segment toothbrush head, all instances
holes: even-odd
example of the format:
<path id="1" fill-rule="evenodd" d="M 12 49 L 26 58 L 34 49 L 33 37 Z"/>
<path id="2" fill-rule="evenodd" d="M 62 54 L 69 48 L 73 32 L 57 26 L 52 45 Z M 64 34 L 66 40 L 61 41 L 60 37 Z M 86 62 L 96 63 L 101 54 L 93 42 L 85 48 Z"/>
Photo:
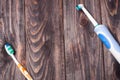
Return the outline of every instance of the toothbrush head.
<path id="1" fill-rule="evenodd" d="M 4 46 L 5 48 L 5 49 L 8 54 L 9 56 L 10 54 L 10 56 L 14 54 L 14 50 L 11 45 L 12 44 L 7 43 L 6 42 Z"/>
<path id="2" fill-rule="evenodd" d="M 76 4 L 76 8 L 79 12 L 79 10 L 82 10 L 83 6 L 84 8 L 83 4 L 78 4 L 77 6 Z"/>

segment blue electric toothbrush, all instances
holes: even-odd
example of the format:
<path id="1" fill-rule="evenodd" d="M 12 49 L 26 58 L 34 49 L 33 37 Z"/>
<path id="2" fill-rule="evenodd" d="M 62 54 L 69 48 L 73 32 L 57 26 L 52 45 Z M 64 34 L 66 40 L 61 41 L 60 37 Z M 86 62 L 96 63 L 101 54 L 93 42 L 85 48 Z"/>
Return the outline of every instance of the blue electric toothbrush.
<path id="1" fill-rule="evenodd" d="M 76 7 L 77 10 L 82 10 L 86 15 L 92 23 L 94 25 L 95 29 L 94 30 L 95 32 L 106 47 L 108 50 L 109 48 L 109 50 L 119 63 L 120 63 L 120 46 L 119 45 L 112 35 L 109 31 L 107 27 L 104 25 L 99 25 L 96 21 L 90 14 L 83 5 L 84 4 L 78 4 Z"/>

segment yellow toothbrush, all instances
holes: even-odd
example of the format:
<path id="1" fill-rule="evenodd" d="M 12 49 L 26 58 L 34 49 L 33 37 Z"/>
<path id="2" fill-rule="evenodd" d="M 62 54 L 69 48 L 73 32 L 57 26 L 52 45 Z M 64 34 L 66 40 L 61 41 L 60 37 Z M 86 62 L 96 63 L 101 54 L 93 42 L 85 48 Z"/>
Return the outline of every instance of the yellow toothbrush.
<path id="1" fill-rule="evenodd" d="M 5 49 L 8 54 L 9 55 L 10 55 L 18 67 L 19 69 L 25 77 L 29 80 L 34 80 L 32 78 L 27 71 L 17 60 L 14 55 L 14 51 L 12 47 L 9 43 L 6 43 L 4 47 L 5 47 Z"/>

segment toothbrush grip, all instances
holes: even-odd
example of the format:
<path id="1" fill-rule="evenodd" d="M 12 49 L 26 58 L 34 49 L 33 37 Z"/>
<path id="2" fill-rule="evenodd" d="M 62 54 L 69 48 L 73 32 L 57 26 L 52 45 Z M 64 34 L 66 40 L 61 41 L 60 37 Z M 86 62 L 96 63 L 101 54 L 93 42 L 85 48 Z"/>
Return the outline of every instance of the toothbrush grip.
<path id="1" fill-rule="evenodd" d="M 34 80 L 32 78 L 24 67 L 20 64 L 17 65 L 20 70 L 25 77 L 29 80 Z"/>
<path id="2" fill-rule="evenodd" d="M 109 50 L 118 62 L 120 63 L 120 46 L 119 45 L 112 35 L 109 31 L 107 27 L 104 25 L 100 25 L 96 26 L 94 30 L 100 39 L 106 47 L 108 50 L 109 48 Z"/>

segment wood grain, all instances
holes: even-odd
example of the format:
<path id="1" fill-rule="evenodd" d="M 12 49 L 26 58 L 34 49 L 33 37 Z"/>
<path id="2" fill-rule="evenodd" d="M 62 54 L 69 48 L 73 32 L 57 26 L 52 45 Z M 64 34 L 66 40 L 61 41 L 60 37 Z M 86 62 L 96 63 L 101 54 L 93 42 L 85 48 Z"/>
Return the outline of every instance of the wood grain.
<path id="1" fill-rule="evenodd" d="M 98 38 L 94 32 L 94 28 L 93 26 L 86 16 L 82 11 L 77 11 L 75 8 L 76 5 L 80 3 L 84 4 L 84 5 L 97 21 L 101 24 L 105 24 L 109 29 L 117 41 L 120 43 L 120 35 L 119 37 L 120 29 L 120 0 L 0 0 L 0 80 L 26 80 L 17 67 L 11 58 L 4 49 L 5 42 L 8 42 L 12 44 L 16 52 L 15 55 L 17 59 L 27 70 L 33 78 L 33 80 L 120 80 L 120 66 L 108 50 L 104 46 Z"/>
<path id="2" fill-rule="evenodd" d="M 25 25 L 24 16 L 25 18 L 24 13 L 25 13 L 24 10 L 24 0 L 8 0 L 10 1 L 6 0 L 3 1 L 1 0 L 2 2 L 2 7 L 3 7 L 2 9 L 4 14 L 3 15 L 4 32 L 5 42 L 8 42 L 12 44 L 15 49 L 16 53 L 15 55 L 18 61 L 24 66 L 25 66 L 25 55 L 26 57 L 25 48 L 25 28 L 24 23 Z M 10 63 L 6 64 L 6 68 L 4 73 L 3 76 L 3 80 L 18 80 L 18 79 L 22 80 L 26 79 L 24 77 L 18 69 L 13 61 L 10 57 L 11 56 L 6 55 L 9 57 L 7 61 Z M 3 53 L 6 54 L 8 53 Z"/>
<path id="3" fill-rule="evenodd" d="M 104 80 L 104 67 L 103 58 L 102 47 L 101 43 L 97 37 L 94 33 L 93 30 L 93 26 L 89 23 L 88 19 L 84 18 L 87 17 L 82 13 L 78 11 L 75 10 L 76 3 L 77 4 L 82 3 L 82 0 L 79 2 L 70 0 L 66 0 L 65 2 L 64 0 L 64 22 L 65 40 L 65 54 L 66 63 L 65 61 L 66 67 L 66 80 Z M 100 3 L 101 2 L 92 0 L 93 1 L 84 0 L 85 7 L 89 10 L 92 15 L 94 15 L 95 19 L 96 19 L 100 22 L 101 22 L 100 15 L 100 10 L 97 9 L 100 8 Z M 93 3 L 97 3 L 95 4 L 93 6 Z M 99 14 L 97 14 L 93 13 L 95 12 Z M 97 7 L 94 7 L 95 6 Z M 83 22 L 80 22 L 81 21 Z"/>
<path id="4" fill-rule="evenodd" d="M 35 80 L 65 80 L 64 59 L 63 39 L 62 30 L 62 22 L 60 16 L 61 11 L 60 10 L 62 3 L 61 1 L 55 0 L 40 0 L 42 1 L 36 0 L 26 0 L 26 34 L 27 40 L 26 44 L 27 54 L 27 66 L 31 74 L 34 79 Z"/>
<path id="5" fill-rule="evenodd" d="M 120 25 L 119 27 L 120 21 L 120 14 L 119 16 L 120 12 L 120 8 L 117 6 L 120 5 L 118 1 L 119 0 L 116 0 L 112 1 L 114 0 L 108 1 L 110 0 L 105 0 L 100 3 L 105 6 L 101 6 L 102 19 L 102 23 L 108 26 L 108 27 L 115 38 L 120 44 L 120 39 L 119 35 Z M 120 66 L 111 54 L 105 47 L 104 50 L 104 59 L 105 73 L 105 79 L 112 80 L 119 80 L 120 78 L 119 74 L 120 76 L 119 70 L 120 72 Z"/>

